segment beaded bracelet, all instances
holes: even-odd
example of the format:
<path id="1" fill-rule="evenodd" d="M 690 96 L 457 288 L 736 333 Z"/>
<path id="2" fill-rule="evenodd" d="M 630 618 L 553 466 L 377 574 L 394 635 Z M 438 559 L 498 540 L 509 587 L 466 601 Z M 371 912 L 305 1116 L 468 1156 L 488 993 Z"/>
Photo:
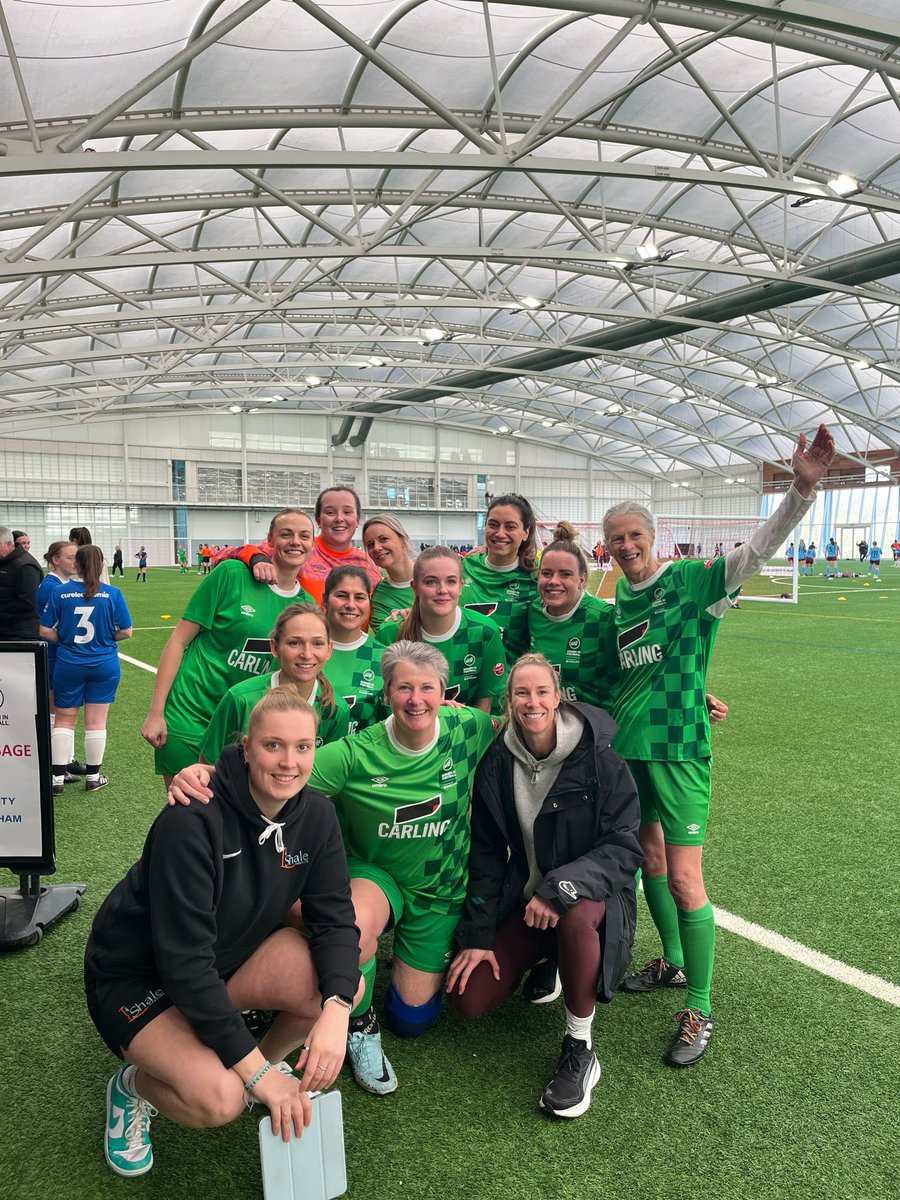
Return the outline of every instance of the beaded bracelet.
<path id="1" fill-rule="evenodd" d="M 245 1089 L 248 1093 L 252 1092 L 255 1087 L 261 1080 L 267 1072 L 273 1068 L 273 1063 L 266 1061 L 245 1085 Z"/>

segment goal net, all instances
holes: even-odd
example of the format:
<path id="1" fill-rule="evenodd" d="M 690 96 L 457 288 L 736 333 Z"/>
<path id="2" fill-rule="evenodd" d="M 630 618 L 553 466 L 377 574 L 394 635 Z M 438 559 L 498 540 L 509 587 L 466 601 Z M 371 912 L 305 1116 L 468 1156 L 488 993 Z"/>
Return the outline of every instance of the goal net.
<path id="1" fill-rule="evenodd" d="M 735 547 L 747 541 L 764 522 L 761 517 L 661 516 L 656 517 L 656 554 L 661 559 L 693 558 L 707 560 L 722 556 Z M 786 546 L 779 548 L 777 555 L 742 586 L 740 600 L 798 603 L 798 562 L 788 562 Z M 799 542 L 795 532 L 792 539 L 795 545 Z"/>

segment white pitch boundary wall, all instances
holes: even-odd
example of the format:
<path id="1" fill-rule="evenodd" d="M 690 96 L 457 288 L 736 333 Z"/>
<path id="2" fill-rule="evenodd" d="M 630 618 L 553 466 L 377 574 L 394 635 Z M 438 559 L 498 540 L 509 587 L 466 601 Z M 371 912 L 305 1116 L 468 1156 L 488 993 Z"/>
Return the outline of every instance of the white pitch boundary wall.
<path id="1" fill-rule="evenodd" d="M 87 525 L 109 559 L 116 541 L 122 543 L 127 565 L 140 545 L 147 545 L 152 566 L 174 563 L 177 509 L 186 508 L 186 544 L 192 563 L 201 541 L 232 544 L 264 535 L 272 512 L 286 502 L 310 509 L 317 490 L 335 480 L 352 484 L 361 493 L 367 514 L 390 510 L 406 525 L 416 551 L 422 542 L 464 543 L 474 541 L 487 494 L 518 491 L 529 497 L 541 521 L 599 522 L 609 506 L 623 499 L 637 499 L 655 511 L 758 516 L 761 479 L 748 477 L 746 486 L 728 486 L 719 477 L 684 471 L 655 482 L 637 472 L 611 472 L 582 454 L 527 440 L 408 421 L 375 421 L 365 447 L 331 447 L 331 435 L 339 428 L 340 419 L 283 412 L 258 414 L 174 414 L 29 430 L 27 437 L 6 436 L 0 447 L 0 523 L 28 530 L 37 554 L 73 525 Z M 187 504 L 173 494 L 173 460 L 183 460 Z M 683 479 L 691 491 L 671 487 Z M 409 503 L 396 503 L 408 493 Z"/>

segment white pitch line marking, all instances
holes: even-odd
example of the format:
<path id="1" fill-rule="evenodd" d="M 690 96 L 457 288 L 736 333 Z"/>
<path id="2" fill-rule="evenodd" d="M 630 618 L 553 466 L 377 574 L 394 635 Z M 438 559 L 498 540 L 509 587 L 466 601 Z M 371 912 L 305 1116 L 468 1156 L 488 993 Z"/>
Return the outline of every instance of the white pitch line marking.
<path id="1" fill-rule="evenodd" d="M 803 944 L 714 906 L 714 914 L 718 926 L 803 965 L 811 969 L 900 1008 L 900 987 L 878 977 L 867 973 L 810 948 Z M 157 668 L 119 652 L 119 659 L 157 675 Z"/>

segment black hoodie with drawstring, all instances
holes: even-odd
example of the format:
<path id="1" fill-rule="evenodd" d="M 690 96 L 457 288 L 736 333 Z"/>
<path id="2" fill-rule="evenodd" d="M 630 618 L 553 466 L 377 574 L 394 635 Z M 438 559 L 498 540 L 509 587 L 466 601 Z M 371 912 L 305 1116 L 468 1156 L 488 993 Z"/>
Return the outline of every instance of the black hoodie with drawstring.
<path id="1" fill-rule="evenodd" d="M 228 746 L 217 763 L 211 804 L 169 807 L 160 812 L 148 834 L 141 857 L 107 898 L 96 915 L 85 955 L 86 976 L 105 983 L 111 977 L 145 977 L 159 986 L 228 1069 L 257 1046 L 228 995 L 225 982 L 281 924 L 291 905 L 302 898 L 303 918 L 322 996 L 355 994 L 359 980 L 359 936 L 352 904 L 345 853 L 334 806 L 325 796 L 305 788 L 285 804 L 276 823 L 263 816 L 249 792 L 247 767 L 239 746 Z"/>

